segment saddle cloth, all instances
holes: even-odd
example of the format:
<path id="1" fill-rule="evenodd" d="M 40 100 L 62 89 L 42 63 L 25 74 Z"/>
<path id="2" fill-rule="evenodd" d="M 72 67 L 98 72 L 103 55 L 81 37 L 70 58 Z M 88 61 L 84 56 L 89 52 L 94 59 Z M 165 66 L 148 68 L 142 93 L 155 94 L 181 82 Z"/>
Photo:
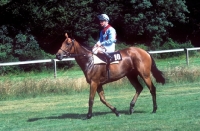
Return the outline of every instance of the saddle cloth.
<path id="1" fill-rule="evenodd" d="M 122 60 L 122 59 L 121 55 L 119 51 L 114 52 L 108 54 L 112 57 L 110 64 L 115 64 L 120 63 L 118 62 Z M 99 55 L 93 55 L 94 63 L 95 64 L 106 64 L 106 60 L 105 56 Z"/>

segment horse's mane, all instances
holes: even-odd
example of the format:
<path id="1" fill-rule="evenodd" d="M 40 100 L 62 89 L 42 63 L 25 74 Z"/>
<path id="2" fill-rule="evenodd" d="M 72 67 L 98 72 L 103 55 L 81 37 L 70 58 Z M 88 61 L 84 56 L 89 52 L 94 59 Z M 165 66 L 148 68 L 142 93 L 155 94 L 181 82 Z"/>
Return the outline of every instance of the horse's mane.
<path id="1" fill-rule="evenodd" d="M 90 51 L 92 51 L 92 48 L 94 47 L 92 47 L 87 44 L 83 42 L 84 43 L 80 43 L 81 46 L 86 49 Z"/>
<path id="2" fill-rule="evenodd" d="M 82 44 L 82 47 L 90 51 L 92 51 L 92 47 L 87 46 L 83 46 Z"/>

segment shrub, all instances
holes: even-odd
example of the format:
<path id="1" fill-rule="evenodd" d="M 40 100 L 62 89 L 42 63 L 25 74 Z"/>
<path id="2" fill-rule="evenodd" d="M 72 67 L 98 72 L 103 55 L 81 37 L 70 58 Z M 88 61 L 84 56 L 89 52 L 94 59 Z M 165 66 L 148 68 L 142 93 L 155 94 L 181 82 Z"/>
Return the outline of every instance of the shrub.
<path id="1" fill-rule="evenodd" d="M 147 51 L 149 49 L 148 46 L 147 46 L 143 44 L 136 44 L 135 46 L 139 48 L 143 49 Z"/>
<path id="2" fill-rule="evenodd" d="M 3 26 L 0 27 L 0 63 L 12 61 L 18 61 L 18 58 L 15 58 L 12 53 L 13 53 L 13 40 L 12 38 L 8 36 L 8 31 L 7 27 L 3 25 Z M 0 73 L 3 74 L 6 72 L 14 71 L 18 70 L 18 67 L 14 66 L 16 67 L 7 66 L 5 67 L 0 67 Z"/>
<path id="3" fill-rule="evenodd" d="M 193 46 L 190 41 L 183 43 L 179 43 L 175 41 L 173 41 L 173 40 L 169 38 L 163 45 L 164 46 L 160 47 L 160 50 L 164 50 L 175 49 L 192 48 Z M 160 54 L 160 57 L 163 58 L 168 58 L 176 56 L 180 56 L 185 54 L 185 52 L 184 52 L 180 51 L 182 52 L 178 52 L 164 53 Z M 195 53 L 195 51 L 190 51 L 190 54 L 194 55 Z"/>
<path id="4" fill-rule="evenodd" d="M 8 36 L 9 32 L 9 30 L 7 26 L 4 25 L 0 27 L 0 61 L 1 63 L 10 62 L 22 61 L 33 60 L 49 58 L 53 58 L 56 56 L 53 56 L 43 51 L 39 46 L 39 45 L 34 36 L 29 34 L 28 31 L 24 33 L 20 33 L 15 36 L 15 38 Z M 41 70 L 47 67 L 52 67 L 52 64 L 46 63 L 39 66 L 35 64 L 28 65 L 12 66 L 8 66 L 0 67 L 0 73 L 2 74 L 10 72 L 22 71 L 37 70 Z"/>
<path id="5" fill-rule="evenodd" d="M 117 43 L 116 46 L 116 50 L 124 49 L 125 48 L 130 47 L 124 43 Z"/>

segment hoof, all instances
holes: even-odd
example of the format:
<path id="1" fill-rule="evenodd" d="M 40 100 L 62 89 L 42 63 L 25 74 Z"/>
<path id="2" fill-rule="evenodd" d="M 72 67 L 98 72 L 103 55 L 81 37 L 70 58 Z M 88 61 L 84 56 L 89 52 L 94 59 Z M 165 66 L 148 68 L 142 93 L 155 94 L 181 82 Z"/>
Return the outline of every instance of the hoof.
<path id="1" fill-rule="evenodd" d="M 117 117 L 120 117 L 120 115 L 117 111 L 117 113 L 115 113 Z"/>
<path id="2" fill-rule="evenodd" d="M 133 108 L 129 110 L 130 115 L 131 114 L 135 111 L 134 110 Z"/>
<path id="3" fill-rule="evenodd" d="M 152 113 L 156 113 L 156 111 L 152 111 Z"/>
<path id="4" fill-rule="evenodd" d="M 91 119 L 92 118 L 92 114 L 87 114 L 87 117 L 84 119 Z"/>
<path id="5" fill-rule="evenodd" d="M 156 113 L 157 107 L 155 107 L 152 112 L 152 113 Z"/>
<path id="6" fill-rule="evenodd" d="M 131 115 L 134 111 L 134 109 L 135 103 L 133 102 L 130 103 L 130 108 L 129 112 Z"/>
<path id="7" fill-rule="evenodd" d="M 115 108 L 112 110 L 116 115 L 118 118 L 120 115 L 116 108 Z"/>

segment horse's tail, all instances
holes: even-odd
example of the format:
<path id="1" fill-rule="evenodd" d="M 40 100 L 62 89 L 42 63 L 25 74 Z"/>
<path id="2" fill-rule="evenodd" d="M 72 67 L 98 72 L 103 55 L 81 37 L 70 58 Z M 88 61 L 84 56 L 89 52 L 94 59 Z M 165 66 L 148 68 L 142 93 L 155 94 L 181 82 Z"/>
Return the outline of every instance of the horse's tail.
<path id="1" fill-rule="evenodd" d="M 154 60 L 151 55 L 152 64 L 151 69 L 152 74 L 156 80 L 156 82 L 160 83 L 165 84 L 165 79 L 163 75 L 163 72 L 158 69 Z"/>

